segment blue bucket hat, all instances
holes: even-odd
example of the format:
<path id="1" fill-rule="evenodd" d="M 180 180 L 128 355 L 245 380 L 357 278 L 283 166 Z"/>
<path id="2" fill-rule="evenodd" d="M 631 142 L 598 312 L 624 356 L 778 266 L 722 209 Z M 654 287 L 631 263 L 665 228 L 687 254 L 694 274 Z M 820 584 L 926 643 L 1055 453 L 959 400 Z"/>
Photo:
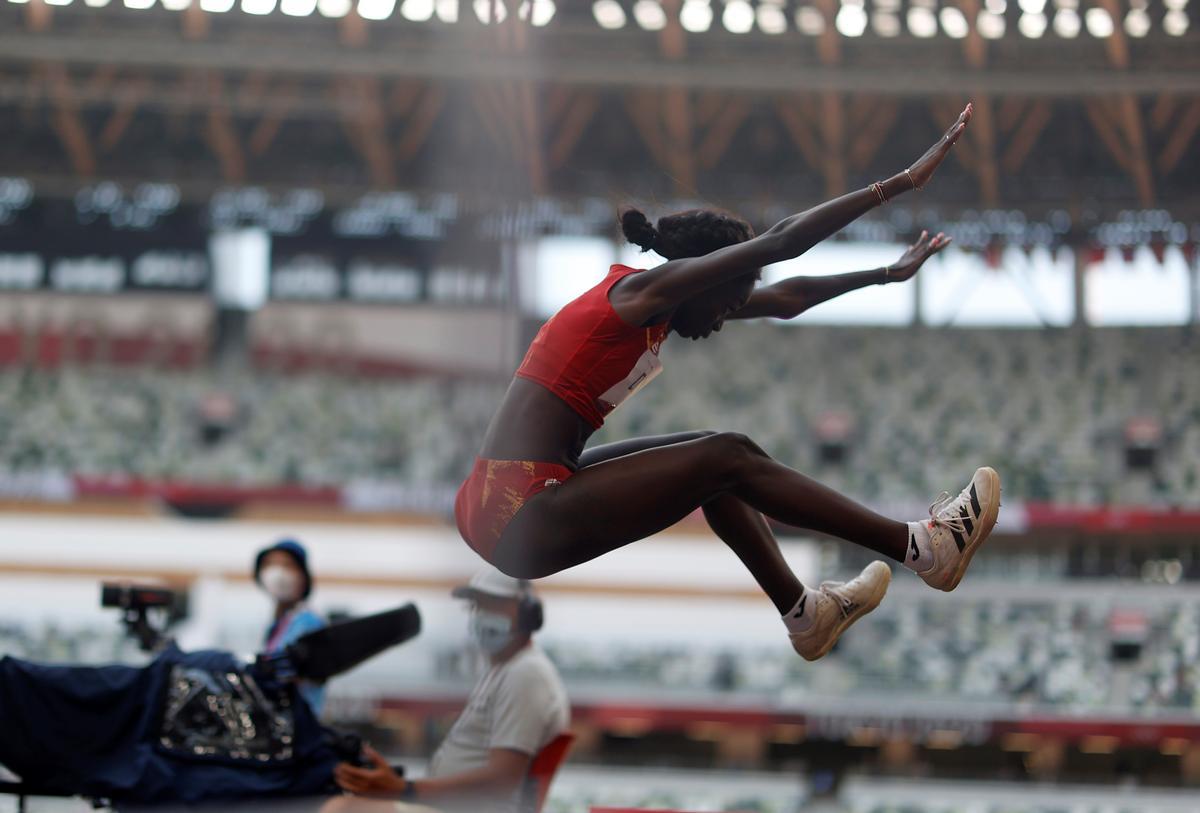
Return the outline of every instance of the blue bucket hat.
<path id="1" fill-rule="evenodd" d="M 261 585 L 260 574 L 265 556 L 274 551 L 281 551 L 290 555 L 296 562 L 303 574 L 305 583 L 301 598 L 306 598 L 310 595 L 313 585 L 313 581 L 308 565 L 308 556 L 305 548 L 297 541 L 293 539 L 283 539 L 268 547 L 261 550 L 256 556 L 254 567 L 254 580 Z"/>

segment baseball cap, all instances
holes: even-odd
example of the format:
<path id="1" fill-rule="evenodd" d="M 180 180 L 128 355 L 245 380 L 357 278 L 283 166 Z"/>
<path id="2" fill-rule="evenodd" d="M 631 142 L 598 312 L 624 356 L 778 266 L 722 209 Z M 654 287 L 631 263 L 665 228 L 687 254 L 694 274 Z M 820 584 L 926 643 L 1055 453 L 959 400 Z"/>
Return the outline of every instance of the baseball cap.
<path id="1" fill-rule="evenodd" d="M 530 583 L 526 580 L 513 578 L 493 568 L 488 568 L 476 572 L 467 584 L 457 586 L 450 592 L 454 598 L 473 599 L 480 595 L 502 598 L 516 599 L 531 592 Z"/>

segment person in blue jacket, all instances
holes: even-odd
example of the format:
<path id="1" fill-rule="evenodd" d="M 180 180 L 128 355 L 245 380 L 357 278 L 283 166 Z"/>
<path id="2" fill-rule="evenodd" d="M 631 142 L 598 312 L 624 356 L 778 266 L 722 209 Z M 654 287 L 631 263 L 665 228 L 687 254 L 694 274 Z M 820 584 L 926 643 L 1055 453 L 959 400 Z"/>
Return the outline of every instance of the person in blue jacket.
<path id="1" fill-rule="evenodd" d="M 284 539 L 258 552 L 254 566 L 255 581 L 275 602 L 274 617 L 265 634 L 264 654 L 275 654 L 302 636 L 326 626 L 326 621 L 306 604 L 313 587 L 313 580 L 309 569 L 307 552 L 300 543 L 292 539 Z M 306 682 L 300 684 L 300 692 L 316 716 L 320 716 L 325 698 L 324 686 Z"/>

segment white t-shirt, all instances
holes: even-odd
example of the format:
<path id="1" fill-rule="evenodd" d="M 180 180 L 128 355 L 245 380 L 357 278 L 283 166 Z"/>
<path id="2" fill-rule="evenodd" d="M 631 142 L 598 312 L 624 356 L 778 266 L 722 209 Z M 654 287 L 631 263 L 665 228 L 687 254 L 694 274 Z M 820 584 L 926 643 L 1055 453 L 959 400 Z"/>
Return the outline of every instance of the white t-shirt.
<path id="1" fill-rule="evenodd" d="M 473 688 L 466 706 L 433 756 L 428 774 L 432 777 L 452 775 L 485 767 L 492 749 L 511 749 L 533 757 L 569 725 L 569 705 L 565 689 L 553 664 L 536 645 L 530 644 L 504 663 L 491 667 Z M 516 813 L 518 790 L 514 797 L 502 800 L 487 808 L 487 813 Z"/>

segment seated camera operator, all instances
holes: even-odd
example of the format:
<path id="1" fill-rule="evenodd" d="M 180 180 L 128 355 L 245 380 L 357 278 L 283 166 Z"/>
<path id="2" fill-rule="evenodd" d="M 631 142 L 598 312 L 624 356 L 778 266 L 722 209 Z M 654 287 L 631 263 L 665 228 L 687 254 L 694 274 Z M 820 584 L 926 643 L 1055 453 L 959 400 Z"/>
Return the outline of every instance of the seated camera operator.
<path id="1" fill-rule="evenodd" d="M 293 809 L 310 811 L 337 790 L 333 772 L 339 761 L 361 755 L 360 739 L 320 725 L 308 703 L 299 699 L 293 683 L 306 677 L 322 682 L 420 634 L 420 614 L 412 604 L 344 621 L 309 633 L 273 656 L 260 656 L 252 664 L 225 650 L 183 651 L 146 620 L 145 610 L 172 604 L 174 596 L 160 587 L 104 585 L 102 604 L 123 609 L 123 623 L 155 657 L 143 665 L 58 665 L 0 656 L 0 764 L 20 778 L 19 792 L 32 795 L 83 796 L 111 802 L 115 810 L 137 809 L 143 806 L 218 804 L 223 812 L 234 802 L 255 802 L 254 810 L 261 810 L 266 799 L 279 810 L 284 801 L 304 797 Z"/>
<path id="2" fill-rule="evenodd" d="M 533 757 L 569 725 L 569 705 L 564 687 L 554 665 L 532 641 L 532 634 L 542 627 L 543 611 L 528 581 L 513 579 L 492 568 L 478 573 L 468 584 L 455 588 L 451 595 L 471 602 L 471 638 L 489 657 L 490 667 L 474 686 L 466 706 L 433 757 L 427 779 L 407 780 L 395 772 L 378 752 L 366 745 L 364 752 L 371 766 L 365 768 L 341 762 L 334 772 L 338 784 L 349 793 L 409 801 L 440 808 L 468 809 L 482 813 L 514 813 Z M 323 811 L 409 810 L 409 805 L 345 797 L 331 801 Z"/>
<path id="3" fill-rule="evenodd" d="M 284 539 L 258 552 L 255 559 L 254 570 L 255 581 L 275 602 L 273 621 L 267 629 L 264 638 L 264 654 L 277 654 L 304 635 L 327 626 L 325 620 L 310 608 L 306 602 L 313 588 L 313 580 L 308 565 L 307 550 L 298 542 L 291 539 Z M 320 716 L 325 701 L 325 687 L 311 682 L 301 682 L 300 694 L 307 701 L 315 716 Z"/>

